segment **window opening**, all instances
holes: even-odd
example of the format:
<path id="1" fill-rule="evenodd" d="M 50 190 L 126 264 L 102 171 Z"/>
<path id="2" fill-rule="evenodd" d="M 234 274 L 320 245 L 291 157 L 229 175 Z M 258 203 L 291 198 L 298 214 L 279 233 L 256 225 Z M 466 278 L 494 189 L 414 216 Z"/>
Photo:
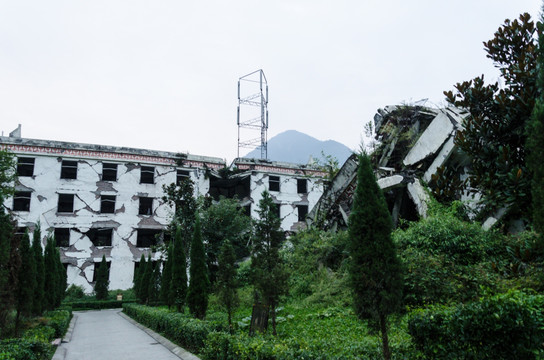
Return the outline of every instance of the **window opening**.
<path id="1" fill-rule="evenodd" d="M 92 242 L 94 246 L 112 246 L 112 242 L 113 230 L 112 228 L 91 228 L 86 234 Z"/>
<path id="2" fill-rule="evenodd" d="M 153 211 L 152 207 L 153 203 L 153 198 L 147 197 L 140 197 L 139 211 L 139 215 L 152 215 Z"/>
<path id="3" fill-rule="evenodd" d="M 269 191 L 275 191 L 279 192 L 280 190 L 280 177 L 278 176 L 269 176 Z"/>
<path id="4" fill-rule="evenodd" d="M 297 205 L 298 213 L 298 222 L 305 221 L 308 214 L 308 205 Z"/>
<path id="5" fill-rule="evenodd" d="M 29 177 L 33 176 L 35 162 L 35 158 L 34 158 L 21 157 L 17 158 L 17 175 L 21 177 Z"/>
<path id="6" fill-rule="evenodd" d="M 297 179 L 297 193 L 302 194 L 304 194 L 308 192 L 307 189 L 307 179 Z"/>
<path id="7" fill-rule="evenodd" d="M 154 184 L 154 167 L 146 166 L 141 166 L 141 176 L 140 183 Z"/>
<path id="8" fill-rule="evenodd" d="M 100 261 L 94 263 L 94 267 L 93 278 L 92 282 L 96 282 L 96 278 L 97 276 L 98 270 L 102 264 L 102 262 Z M 107 279 L 109 280 L 110 271 L 111 265 L 111 261 L 107 261 L 106 263 L 107 269 Z"/>
<path id="9" fill-rule="evenodd" d="M 61 171 L 61 178 L 64 179 L 77 179 L 77 170 L 78 166 L 77 161 L 62 160 Z"/>
<path id="10" fill-rule="evenodd" d="M 162 232 L 162 230 L 152 229 L 138 229 L 137 232 L 137 242 L 136 246 L 138 247 L 142 247 L 147 248 L 156 245 L 158 241 L 157 238 Z"/>
<path id="11" fill-rule="evenodd" d="M 103 167 L 102 178 L 103 181 L 117 181 L 117 174 L 118 164 L 108 163 L 103 163 Z"/>
<path id="12" fill-rule="evenodd" d="M 190 177 L 190 172 L 186 170 L 177 170 L 177 174 L 176 185 L 180 185 L 185 179 L 189 179 Z"/>
<path id="13" fill-rule="evenodd" d="M 30 209 L 31 192 L 28 192 L 18 191 L 14 193 L 13 204 L 13 211 L 29 211 Z"/>
<path id="14" fill-rule="evenodd" d="M 114 195 L 102 195 L 101 198 L 101 205 L 100 212 L 102 213 L 106 213 L 111 214 L 115 212 L 115 206 L 116 196 Z"/>
<path id="15" fill-rule="evenodd" d="M 74 194 L 59 194 L 59 198 L 57 212 L 60 213 L 73 213 L 74 211 Z"/>
<path id="16" fill-rule="evenodd" d="M 55 228 L 54 231 L 54 235 L 57 247 L 69 247 L 70 245 L 70 229 L 68 228 Z"/>

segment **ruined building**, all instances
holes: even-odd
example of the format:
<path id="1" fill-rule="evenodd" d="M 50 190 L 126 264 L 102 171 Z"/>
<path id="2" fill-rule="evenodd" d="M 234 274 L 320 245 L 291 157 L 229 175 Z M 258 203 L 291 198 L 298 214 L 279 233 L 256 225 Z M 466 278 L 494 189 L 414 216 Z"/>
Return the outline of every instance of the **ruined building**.
<path id="1" fill-rule="evenodd" d="M 110 289 L 126 289 L 132 287 L 135 269 L 142 254 L 148 255 L 173 217 L 173 209 L 162 201 L 163 187 L 188 176 L 195 184 L 195 196 L 208 194 L 217 200 L 220 195 L 228 197 L 237 196 L 249 215 L 257 218 L 257 206 L 263 190 L 268 189 L 275 200 L 284 231 L 294 231 L 304 224 L 304 218 L 318 200 L 323 191 L 323 173 L 317 168 L 261 160 L 237 159 L 230 168 L 219 158 L 129 148 L 39 140 L 21 138 L 19 129 L 8 137 L 0 137 L 0 147 L 8 149 L 16 155 L 18 179 L 14 196 L 6 201 L 5 206 L 10 209 L 21 232 L 25 228 L 31 231 L 39 224 L 44 242 L 47 235 L 54 234 L 68 277 L 68 283 L 82 286 L 86 292 L 92 292 L 96 266 L 105 254 L 109 269 Z M 161 254 L 153 253 L 154 260 Z"/>

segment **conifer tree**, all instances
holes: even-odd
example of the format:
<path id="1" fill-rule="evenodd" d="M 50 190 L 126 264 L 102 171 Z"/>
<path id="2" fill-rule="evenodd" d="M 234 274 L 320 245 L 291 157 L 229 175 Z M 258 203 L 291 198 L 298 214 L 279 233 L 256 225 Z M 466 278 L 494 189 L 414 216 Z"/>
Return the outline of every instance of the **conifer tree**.
<path id="1" fill-rule="evenodd" d="M 172 278 L 172 266 L 173 248 L 173 244 L 171 241 L 167 250 L 166 259 L 164 263 L 161 281 L 160 294 L 161 301 L 163 302 L 170 308 L 173 304 L 170 297 L 170 289 Z"/>
<path id="2" fill-rule="evenodd" d="M 50 236 L 47 239 L 47 243 L 45 248 L 44 259 L 44 287 L 45 291 L 44 302 L 44 310 L 53 310 L 55 307 L 58 291 L 57 292 L 59 280 L 57 268 L 56 263 L 56 256 L 55 241 L 54 237 Z"/>
<path id="3" fill-rule="evenodd" d="M 150 253 L 149 254 L 143 270 L 140 286 L 140 298 L 143 303 L 146 304 L 149 302 L 149 285 L 151 281 L 153 272 L 153 264 Z"/>
<path id="4" fill-rule="evenodd" d="M 26 232 L 20 242 L 19 252 L 21 261 L 18 273 L 18 281 L 16 289 L 16 311 L 15 332 L 18 333 L 21 316 L 27 316 L 31 314 L 32 309 L 34 292 L 36 285 L 36 268 L 33 254 L 30 247 L 30 240 L 28 234 Z"/>
<path id="5" fill-rule="evenodd" d="M 160 269 L 160 263 L 158 260 L 154 265 L 152 270 L 148 288 L 148 303 L 153 303 L 158 301 L 160 297 L 159 295 L 160 295 L 159 291 L 161 278 Z"/>
<path id="6" fill-rule="evenodd" d="M 285 235 L 281 229 L 281 221 L 276 214 L 276 205 L 266 189 L 262 194 L 262 198 L 259 202 L 259 208 L 257 211 L 259 215 L 259 219 L 255 224 L 255 231 L 253 240 L 252 259 L 251 265 L 253 270 L 253 283 L 256 289 L 269 308 L 269 312 L 272 319 L 273 335 L 276 335 L 276 308 L 280 300 L 281 296 L 287 294 L 288 290 L 288 274 L 285 268 L 283 260 L 280 256 L 279 251 Z"/>
<path id="7" fill-rule="evenodd" d="M 402 267 L 393 242 L 391 238 L 392 220 L 383 194 L 376 181 L 368 155 L 364 153 L 359 156 L 359 164 L 357 178 L 357 186 L 354 198 L 352 210 L 349 219 L 349 238 L 350 264 L 349 268 L 350 282 L 353 293 L 353 302 L 356 314 L 361 319 L 368 319 L 370 326 L 380 331 L 382 338 L 383 353 L 386 360 L 391 358 L 388 341 L 387 320 L 388 315 L 398 310 L 402 296 Z"/>
<path id="8" fill-rule="evenodd" d="M 234 248 L 229 240 L 225 240 L 221 247 L 218 258 L 218 276 L 217 283 L 219 300 L 227 312 L 228 318 L 229 331 L 232 333 L 233 330 L 232 325 L 232 313 L 238 305 L 239 301 L 237 290 L 238 286 L 236 263 L 236 256 Z"/>
<path id="9" fill-rule="evenodd" d="M 97 300 L 106 300 L 108 296 L 108 289 L 109 283 L 108 272 L 108 268 L 106 260 L 105 255 L 103 255 L 101 262 L 97 269 L 96 281 L 94 289 Z"/>
<path id="10" fill-rule="evenodd" d="M 170 302 L 176 305 L 178 312 L 183 312 L 186 303 L 187 289 L 187 283 L 186 260 L 182 238 L 181 230 L 177 226 L 175 234 L 173 250 L 172 278 L 170 286 Z"/>
<path id="11" fill-rule="evenodd" d="M 191 313 L 195 318 L 202 319 L 205 317 L 208 305 L 209 283 L 208 272 L 206 264 L 206 256 L 202 239 L 200 220 L 199 216 L 196 216 L 193 237 L 191 244 L 190 255 L 190 274 L 189 285 L 187 295 L 187 302 Z"/>
<path id="12" fill-rule="evenodd" d="M 134 285 L 133 287 L 136 298 L 140 300 L 141 302 L 141 296 L 140 292 L 141 284 L 141 279 L 145 270 L 145 266 L 146 262 L 144 254 L 142 254 L 140 259 L 138 268 L 135 270 L 134 281 Z"/>
<path id="13" fill-rule="evenodd" d="M 544 165 L 543 161 L 544 157 L 544 32 L 540 29 L 538 38 L 537 55 L 537 95 L 531 119 L 528 124 L 526 152 L 528 155 L 528 165 L 529 169 L 532 173 L 531 191 L 532 195 L 532 214 L 534 230 L 539 234 L 539 242 L 540 252 L 544 251 Z M 544 22 L 544 15 L 541 15 L 541 22 Z"/>
<path id="14" fill-rule="evenodd" d="M 43 311 L 44 293 L 44 261 L 43 250 L 41 241 L 41 237 L 40 224 L 38 223 L 34 231 L 33 235 L 32 252 L 34 256 L 35 263 L 36 269 L 36 288 L 34 293 L 33 306 L 32 312 L 36 315 L 40 315 Z"/>
<path id="15" fill-rule="evenodd" d="M 57 280 L 56 287 L 55 308 L 60 306 L 61 302 L 64 297 L 67 285 L 67 276 L 66 271 L 62 263 L 60 254 L 59 249 L 55 247 L 55 266 L 57 273 Z"/>

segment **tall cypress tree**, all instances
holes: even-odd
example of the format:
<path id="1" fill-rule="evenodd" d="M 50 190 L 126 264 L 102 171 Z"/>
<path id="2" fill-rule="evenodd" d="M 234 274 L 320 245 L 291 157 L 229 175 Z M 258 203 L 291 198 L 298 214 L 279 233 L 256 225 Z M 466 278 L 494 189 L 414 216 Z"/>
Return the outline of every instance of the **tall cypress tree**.
<path id="1" fill-rule="evenodd" d="M 149 301 L 149 285 L 151 281 L 153 270 L 153 263 L 150 255 L 148 255 L 147 261 L 143 270 L 140 285 L 140 299 L 143 303 L 147 304 Z"/>
<path id="2" fill-rule="evenodd" d="M 166 255 L 166 259 L 164 263 L 161 281 L 160 294 L 161 301 L 163 302 L 170 308 L 173 304 L 170 297 L 170 289 L 172 278 L 172 266 L 173 248 L 173 244 L 174 243 L 170 242 Z"/>
<path id="3" fill-rule="evenodd" d="M 28 234 L 26 232 L 21 240 L 19 250 L 21 261 L 18 273 L 18 281 L 16 289 L 16 311 L 15 332 L 18 333 L 20 322 L 20 317 L 30 315 L 32 308 L 34 291 L 36 286 L 36 268 L 33 254 L 30 247 L 30 240 Z"/>
<path id="4" fill-rule="evenodd" d="M 368 319 L 370 325 L 381 332 L 384 358 L 389 360 L 391 356 L 388 341 L 388 331 L 387 319 L 388 315 L 398 310 L 401 302 L 403 285 L 402 276 L 402 265 L 396 253 L 395 246 L 391 238 L 392 220 L 383 194 L 376 181 L 368 155 L 364 153 L 359 156 L 359 164 L 357 178 L 357 185 L 351 213 L 349 219 L 349 247 L 351 258 L 349 269 L 350 283 L 353 293 L 353 302 L 356 314 L 361 319 Z"/>
<path id="5" fill-rule="evenodd" d="M 181 231 L 177 226 L 175 234 L 173 252 L 172 278 L 170 286 L 170 299 L 171 303 L 176 305 L 178 312 L 183 312 L 186 303 L 187 287 L 186 257 L 185 254 Z"/>
<path id="6" fill-rule="evenodd" d="M 531 191 L 532 195 L 532 214 L 534 230 L 539 234 L 539 238 L 540 252 L 544 251 L 544 166 L 543 162 L 544 156 L 544 32 L 540 28 L 537 51 L 537 96 L 531 119 L 528 124 L 526 153 L 528 154 L 528 165 L 529 169 L 532 173 Z M 541 15 L 541 22 L 544 21 L 544 15 Z"/>
<path id="7" fill-rule="evenodd" d="M 141 279 L 145 270 L 145 266 L 146 262 L 144 254 L 142 254 L 140 259 L 138 268 L 135 270 L 134 281 L 134 291 L 136 298 L 140 300 L 141 302 L 141 295 L 140 291 L 141 287 Z"/>
<path id="8" fill-rule="evenodd" d="M 44 281 L 44 289 L 46 289 L 44 299 L 44 310 L 53 310 L 55 307 L 58 291 L 57 292 L 59 280 L 56 264 L 55 238 L 51 236 L 48 236 L 44 256 L 44 272 L 45 276 Z"/>
<path id="9" fill-rule="evenodd" d="M 55 267 L 57 274 L 56 292 L 55 303 L 55 307 L 59 307 L 64 297 L 67 285 L 67 276 L 66 271 L 62 263 L 59 249 L 55 247 Z"/>
<path id="10" fill-rule="evenodd" d="M 218 258 L 218 276 L 217 281 L 218 293 L 218 297 L 221 303 L 227 312 L 228 318 L 229 331 L 232 333 L 232 313 L 237 306 L 238 306 L 239 300 L 237 292 L 238 284 L 237 280 L 236 257 L 234 248 L 229 240 L 225 240 L 221 247 Z"/>
<path id="11" fill-rule="evenodd" d="M 288 293 L 288 275 L 283 260 L 280 256 L 279 251 L 285 235 L 281 229 L 281 221 L 276 214 L 277 206 L 266 189 L 262 194 L 262 198 L 259 202 L 259 207 L 257 211 L 259 215 L 259 219 L 255 224 L 252 254 L 253 283 L 256 289 L 268 306 L 272 321 L 273 331 L 273 335 L 276 335 L 276 308 L 279 303 L 281 296 Z"/>
<path id="12" fill-rule="evenodd" d="M 208 275 L 208 270 L 206 264 L 206 256 L 202 239 L 200 220 L 199 216 L 196 216 L 193 235 L 190 252 L 190 274 L 189 285 L 187 295 L 187 302 L 191 313 L 195 318 L 202 319 L 205 317 L 208 305 L 208 297 L 210 285 Z"/>
<path id="13" fill-rule="evenodd" d="M 103 255 L 101 262 L 97 270 L 96 281 L 94 289 L 97 300 L 106 300 L 108 296 L 108 288 L 109 284 L 108 271 L 105 255 Z"/>
<path id="14" fill-rule="evenodd" d="M 40 315 L 43 311 L 44 293 L 44 282 L 45 278 L 44 273 L 44 261 L 43 250 L 41 241 L 41 237 L 40 224 L 38 223 L 35 228 L 33 235 L 32 252 L 34 256 L 35 263 L 36 269 L 36 288 L 34 293 L 33 306 L 32 312 L 36 315 Z"/>
<path id="15" fill-rule="evenodd" d="M 148 302 L 151 303 L 157 302 L 160 298 L 160 291 L 159 293 L 161 279 L 160 268 L 160 261 L 158 261 L 152 266 L 152 270 L 148 288 Z"/>

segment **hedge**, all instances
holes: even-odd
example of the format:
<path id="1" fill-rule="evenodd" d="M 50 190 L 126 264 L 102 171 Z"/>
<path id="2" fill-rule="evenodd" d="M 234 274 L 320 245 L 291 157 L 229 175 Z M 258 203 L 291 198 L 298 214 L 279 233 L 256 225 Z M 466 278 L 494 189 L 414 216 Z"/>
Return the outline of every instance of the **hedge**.
<path id="1" fill-rule="evenodd" d="M 544 357 L 544 296 L 527 294 L 520 291 L 511 291 L 507 293 L 482 298 L 478 301 L 452 307 L 434 307 L 414 312 L 409 319 L 408 328 L 414 344 L 428 359 L 539 359 Z"/>
<path id="2" fill-rule="evenodd" d="M 107 309 L 122 308 L 124 303 L 132 303 L 136 300 L 131 301 L 127 301 L 107 300 L 98 301 L 94 300 L 95 301 L 82 301 L 66 302 L 62 304 L 65 306 L 70 307 L 74 310 L 90 310 Z"/>
<path id="3" fill-rule="evenodd" d="M 129 304 L 123 304 L 123 311 L 135 320 L 159 333 L 188 350 L 192 352 L 198 353 L 204 345 L 204 343 L 209 333 L 215 330 L 223 330 L 223 325 L 218 322 L 198 320 L 184 314 L 175 312 L 171 312 L 163 308 L 155 308 L 131 303 Z"/>

